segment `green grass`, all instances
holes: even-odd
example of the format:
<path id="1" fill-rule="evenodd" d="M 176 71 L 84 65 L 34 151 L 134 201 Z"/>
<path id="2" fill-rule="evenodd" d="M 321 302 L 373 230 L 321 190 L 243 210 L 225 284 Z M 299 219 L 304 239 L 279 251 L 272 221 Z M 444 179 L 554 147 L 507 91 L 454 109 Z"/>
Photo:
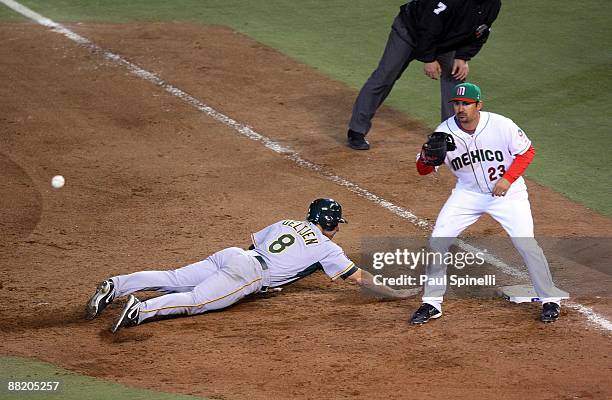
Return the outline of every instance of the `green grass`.
<path id="1" fill-rule="evenodd" d="M 126 399 L 137 400 L 190 400 L 199 398 L 190 396 L 164 393 L 141 389 L 132 388 L 122 385 L 112 383 L 76 374 L 49 364 L 16 357 L 0 357 L 0 398 L 8 400 L 48 399 L 79 400 L 85 399 L 96 400 Z M 60 381 L 60 389 L 56 392 L 8 392 L 7 385 L 9 381 L 30 382 Z"/>
<path id="2" fill-rule="evenodd" d="M 513 0 L 503 2 L 502 10 L 489 42 L 471 64 L 470 80 L 481 85 L 487 109 L 510 117 L 524 129 L 534 142 L 538 155 L 527 173 L 528 177 L 606 215 L 612 215 L 611 183 L 608 176 L 612 150 L 609 131 L 610 113 L 608 103 L 612 89 L 612 2 L 596 0 L 573 1 L 567 0 L 549 1 Z M 130 0 L 23 0 L 23 4 L 46 16 L 59 21 L 94 21 L 119 22 L 142 21 L 183 21 L 230 26 L 357 89 L 362 85 L 376 65 L 383 49 L 392 19 L 403 1 L 339 0 L 334 1 L 308 0 L 297 2 L 293 0 Z M 437 84 L 423 76 L 420 63 L 414 62 L 385 103 L 432 127 L 439 121 L 439 90 Z M 0 18 L 14 18 L 3 12 Z"/>
<path id="3" fill-rule="evenodd" d="M 0 4 L 0 21 L 9 22 L 22 22 L 26 21 L 25 17 L 21 16 L 21 15 L 16 13 L 2 4 Z"/>

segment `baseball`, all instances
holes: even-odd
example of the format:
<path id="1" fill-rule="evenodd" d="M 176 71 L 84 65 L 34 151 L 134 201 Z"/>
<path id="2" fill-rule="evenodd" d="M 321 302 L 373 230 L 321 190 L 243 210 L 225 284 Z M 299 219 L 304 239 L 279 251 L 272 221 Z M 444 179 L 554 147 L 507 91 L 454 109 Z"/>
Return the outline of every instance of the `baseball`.
<path id="1" fill-rule="evenodd" d="M 65 178 L 64 177 L 60 175 L 57 175 L 52 178 L 51 183 L 52 187 L 58 189 L 64 186 L 65 182 Z"/>

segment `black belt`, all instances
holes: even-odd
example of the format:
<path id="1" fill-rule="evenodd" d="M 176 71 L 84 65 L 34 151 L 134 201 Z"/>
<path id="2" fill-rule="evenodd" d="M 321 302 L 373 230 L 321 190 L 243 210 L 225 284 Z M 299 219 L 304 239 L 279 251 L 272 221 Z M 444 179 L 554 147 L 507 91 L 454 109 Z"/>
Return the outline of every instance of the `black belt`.
<path id="1" fill-rule="evenodd" d="M 268 267 L 265 261 L 262 256 L 256 255 L 255 254 L 254 259 L 255 257 L 261 266 L 262 270 L 268 270 Z M 262 289 L 261 287 L 260 292 L 267 292 L 269 287 L 267 286 L 262 286 Z"/>
<path id="2" fill-rule="evenodd" d="M 259 262 L 263 270 L 267 270 L 268 268 L 268 267 L 265 261 L 262 256 L 257 255 L 255 256 L 254 256 Z"/>

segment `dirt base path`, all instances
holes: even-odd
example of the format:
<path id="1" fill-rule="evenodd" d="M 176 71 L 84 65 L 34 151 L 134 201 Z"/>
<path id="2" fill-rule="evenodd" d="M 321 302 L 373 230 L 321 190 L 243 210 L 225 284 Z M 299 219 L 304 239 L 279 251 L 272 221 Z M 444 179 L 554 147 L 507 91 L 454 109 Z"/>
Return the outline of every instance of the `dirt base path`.
<path id="1" fill-rule="evenodd" d="M 552 325 L 540 324 L 536 305 L 514 305 L 498 300 L 458 299 L 445 304 L 446 317 L 425 327 L 413 328 L 405 322 L 419 301 L 379 302 L 363 296 L 357 288 L 315 275 L 287 288 L 281 296 L 247 301 L 219 313 L 154 322 L 112 335 L 107 330 L 122 304 L 115 304 L 93 323 L 81 320 L 81 310 L 95 283 L 109 276 L 146 269 L 166 269 L 181 266 L 230 245 L 247 246 L 250 233 L 283 217 L 302 218 L 310 199 L 331 195 L 342 203 L 350 221 L 337 238 L 350 257 L 358 258 L 362 239 L 374 236 L 427 236 L 427 232 L 243 137 L 180 101 L 56 34 L 29 24 L 0 25 L 0 164 L 2 175 L 0 186 L 0 353 L 38 358 L 81 373 L 146 388 L 231 399 L 332 398 L 492 398 L 509 399 L 610 398 L 611 337 L 587 324 L 582 315 L 564 308 L 562 320 Z M 432 221 L 450 190 L 453 181 L 447 172 L 434 179 L 419 179 L 413 167 L 414 156 L 428 131 L 386 108 L 377 117 L 371 152 L 354 152 L 344 146 L 345 127 L 355 92 L 226 28 L 151 23 L 141 26 L 81 25 L 71 27 L 103 47 L 115 51 L 212 106 L 379 195 Z M 611 221 L 541 187 L 529 185 L 538 235 L 607 236 Z M 603 274 L 576 299 L 609 315 L 609 297 L 588 295 L 588 289 L 609 290 L 609 275 Z M 500 228 L 485 218 L 469 234 L 503 235 Z M 561 282 L 580 284 L 588 267 L 571 271 L 561 270 Z M 62 190 L 53 190 L 48 181 L 54 174 L 64 174 L 68 182 Z M 563 262 L 552 253 L 551 264 Z"/>

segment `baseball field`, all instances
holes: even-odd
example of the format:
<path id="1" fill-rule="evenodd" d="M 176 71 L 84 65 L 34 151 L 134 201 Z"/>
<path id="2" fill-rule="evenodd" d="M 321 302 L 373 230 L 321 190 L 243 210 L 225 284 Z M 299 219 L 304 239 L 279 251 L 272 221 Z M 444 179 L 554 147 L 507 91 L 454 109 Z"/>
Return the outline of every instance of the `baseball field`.
<path id="1" fill-rule="evenodd" d="M 8 390 L 10 382 L 60 381 L 60 390 L 42 395 L 49 398 L 247 399 L 527 399 L 612 399 L 612 285 L 610 249 L 612 241 L 609 119 L 612 5 L 598 1 L 505 1 L 489 42 L 470 64 L 470 80 L 482 86 L 485 109 L 511 117 L 531 138 L 538 154 L 526 174 L 536 230 L 558 285 L 572 294 L 557 322 L 545 325 L 538 321 L 539 305 L 510 303 L 498 297 L 450 295 L 443 318 L 419 328 L 407 323 L 421 298 L 383 302 L 365 295 L 356 287 L 315 273 L 269 298 L 249 298 L 221 312 L 152 322 L 111 334 L 108 328 L 123 306 L 120 300 L 94 321 L 83 320 L 83 307 L 98 282 L 111 276 L 144 270 L 171 269 L 202 259 L 223 247 L 248 247 L 251 233 L 283 218 L 302 219 L 312 198 L 333 197 L 341 203 L 348 223 L 335 238 L 351 259 L 364 261 L 363 246 L 381 238 L 426 238 L 456 179 L 444 168 L 434 177 L 420 177 L 413 166 L 416 153 L 439 118 L 439 85 L 422 75 L 420 63 L 412 64 L 374 120 L 370 151 L 357 152 L 345 146 L 346 127 L 357 91 L 377 64 L 393 18 L 403 1 L 212 1 L 182 0 L 168 1 L 0 0 L 0 398 L 42 398 L 40 393 Z M 490 266 L 502 283 L 525 283 L 525 268 L 510 249 L 500 248 Z M 466 238 L 503 240 L 506 232 L 487 216 L 467 231 Z M 50 183 L 53 175 L 64 175 L 65 186 L 55 190 Z"/>

